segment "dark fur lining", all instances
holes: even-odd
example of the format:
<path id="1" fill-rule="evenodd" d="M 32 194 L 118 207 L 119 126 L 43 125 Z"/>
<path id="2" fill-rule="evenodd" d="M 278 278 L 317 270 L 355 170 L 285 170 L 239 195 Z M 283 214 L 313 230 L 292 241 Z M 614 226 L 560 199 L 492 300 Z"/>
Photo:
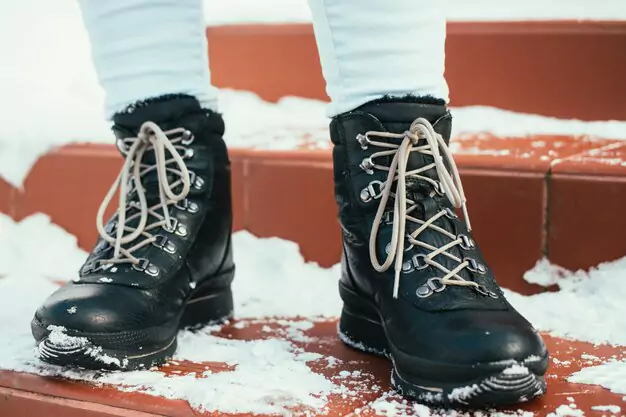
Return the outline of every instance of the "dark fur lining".
<path id="1" fill-rule="evenodd" d="M 431 96 L 433 95 L 417 96 L 412 94 L 408 94 L 404 96 L 396 96 L 386 95 L 378 99 L 369 102 L 368 104 L 374 104 L 392 102 L 404 102 L 425 104 L 432 105 L 444 105 L 446 104 L 445 100 Z"/>
<path id="2" fill-rule="evenodd" d="M 187 94 L 178 93 L 176 94 L 167 94 L 159 96 L 153 97 L 138 101 L 128 106 L 124 109 L 114 115 L 114 117 L 120 114 L 131 114 L 136 110 L 157 102 L 180 99 L 195 99 L 195 97 Z"/>

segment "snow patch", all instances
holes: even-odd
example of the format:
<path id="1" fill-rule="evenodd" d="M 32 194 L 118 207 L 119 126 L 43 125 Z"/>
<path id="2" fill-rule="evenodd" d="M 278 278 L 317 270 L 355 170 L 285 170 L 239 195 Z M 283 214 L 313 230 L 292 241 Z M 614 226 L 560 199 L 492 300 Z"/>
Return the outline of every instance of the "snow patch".
<path id="1" fill-rule="evenodd" d="M 324 359 L 320 354 L 297 347 L 292 340 L 284 340 L 272 337 L 265 340 L 243 341 L 213 335 L 220 327 L 209 327 L 197 332 L 184 331 L 179 334 L 179 346 L 175 357 L 176 361 L 222 362 L 235 368 L 221 372 L 206 372 L 196 379 L 196 375 L 170 375 L 157 371 L 105 373 L 57 367 L 39 362 L 34 348 L 35 343 L 30 332 L 30 321 L 35 310 L 48 295 L 59 287 L 43 274 L 48 271 L 61 271 L 52 275 L 56 281 L 70 276 L 69 271 L 76 272 L 87 255 L 76 247 L 76 240 L 41 214 L 35 214 L 19 223 L 1 214 L 0 244 L 12 248 L 12 255 L 0 263 L 6 272 L 0 282 L 0 325 L 4 341 L 0 349 L 0 369 L 6 369 L 115 385 L 121 390 L 142 392 L 185 400 L 198 410 L 250 413 L 289 414 L 294 406 L 315 409 L 315 414 L 324 409 L 329 394 L 340 393 L 353 397 L 358 396 L 359 389 L 352 380 L 330 379 L 312 371 L 306 364 L 318 362 L 331 366 L 341 361 L 335 358 Z M 305 319 L 271 319 L 269 324 L 280 326 L 278 334 L 308 340 L 306 332 L 314 326 L 315 317 L 332 317 L 341 310 L 336 288 L 338 276 L 337 269 L 324 269 L 304 262 L 296 244 L 275 239 L 258 239 L 246 232 L 240 232 L 233 237 L 238 268 L 237 280 L 237 301 L 243 316 L 259 318 L 265 316 L 309 316 Z M 50 326 L 50 344 L 68 348 L 85 347 L 87 354 L 102 362 L 122 366 L 127 364 L 105 354 L 101 347 L 90 346 L 87 339 L 68 335 L 68 330 L 59 326 Z M 43 262 L 32 263 L 28 256 L 34 246 L 43 254 L 54 252 L 55 256 L 43 256 Z M 70 315 L 78 309 L 75 305 L 67 309 Z M 279 289 L 282 296 L 275 297 Z"/>
<path id="2" fill-rule="evenodd" d="M 597 411 L 607 411 L 611 413 L 616 414 L 620 413 L 621 409 L 621 407 L 617 405 L 600 405 L 598 406 L 592 406 L 591 409 Z"/>
<path id="3" fill-rule="evenodd" d="M 546 258 L 542 258 L 537 262 L 533 268 L 523 274 L 524 280 L 530 283 L 540 285 L 544 287 L 547 287 L 558 284 L 559 280 L 572 273 L 570 271 L 562 267 L 553 264 Z"/>
<path id="4" fill-rule="evenodd" d="M 538 134 L 555 135 L 570 135 L 575 136 L 586 135 L 594 137 L 625 139 L 626 122 L 620 121 L 584 121 L 572 119 L 562 119 L 532 114 L 515 112 L 487 106 L 469 106 L 465 107 L 452 107 L 451 111 L 454 117 L 453 130 L 453 138 L 467 134 L 474 134 L 487 132 L 500 137 L 521 137 Z"/>
<path id="5" fill-rule="evenodd" d="M 626 394 L 626 361 L 620 361 L 612 360 L 608 362 L 600 365 L 585 368 L 575 373 L 568 378 L 568 381 L 576 383 L 599 385 L 617 394 Z"/>
<path id="6" fill-rule="evenodd" d="M 340 273 L 339 264 L 326 270 L 315 263 L 304 261 L 297 244 L 277 238 L 258 239 L 248 232 L 243 231 L 234 234 L 233 239 L 235 263 L 237 267 L 237 277 L 233 282 L 233 291 L 237 307 L 236 311 L 237 317 L 246 318 L 269 316 L 336 317 L 341 310 L 342 304 L 336 288 Z"/>
<path id="7" fill-rule="evenodd" d="M 67 329 L 62 326 L 49 325 L 47 328 L 50 332 L 47 338 L 48 343 L 56 347 L 60 347 L 66 349 L 74 349 L 86 347 L 85 354 L 95 359 L 96 360 L 108 365 L 114 364 L 120 367 L 120 360 L 112 357 L 104 353 L 102 347 L 91 345 L 87 338 L 81 337 L 71 336 L 67 334 Z M 37 348 L 40 353 L 45 347 L 41 343 Z"/>
<path id="8" fill-rule="evenodd" d="M 78 247 L 76 236 L 67 233 L 64 229 L 53 223 L 47 215 L 39 213 L 31 215 L 16 223 L 12 218 L 0 212 L 0 276 L 21 275 L 24 280 L 44 278 L 51 280 L 64 281 L 78 276 L 78 270 L 87 257 L 87 253 Z"/>
<path id="9" fill-rule="evenodd" d="M 68 271 L 76 271 L 87 255 L 76 247 L 76 241 L 42 215 L 36 214 L 18 223 L 0 215 L 3 227 L 0 246 L 9 238 L 13 254 L 0 264 L 6 272 L 0 282 L 0 325 L 4 341 L 0 349 L 0 368 L 116 385 L 120 390 L 141 392 L 185 400 L 198 410 L 244 413 L 252 412 L 286 414 L 295 407 L 306 407 L 322 414 L 329 395 L 336 394 L 352 398 L 359 395 L 359 388 L 352 385 L 356 379 L 363 378 L 366 370 L 348 371 L 327 377 L 312 371 L 307 364 L 320 364 L 329 368 L 336 366 L 340 360 L 303 349 L 299 343 L 316 342 L 308 333 L 318 320 L 335 317 L 342 308 L 335 286 L 339 273 L 337 267 L 324 269 L 315 264 L 305 263 L 296 245 L 276 238 L 258 239 L 246 232 L 235 233 L 233 240 L 238 272 L 235 289 L 238 311 L 245 319 L 239 327 L 268 322 L 260 333 L 269 337 L 262 340 L 244 341 L 220 337 L 217 325 L 196 332 L 184 331 L 180 333 L 176 361 L 221 362 L 233 368 L 221 372 L 206 370 L 200 375 L 168 375 L 159 371 L 144 371 L 125 373 L 103 373 L 61 368 L 44 364 L 37 360 L 29 325 L 33 313 L 47 295 L 57 288 L 47 271 L 57 271 L 53 279 L 70 278 Z M 564 273 L 557 283 L 561 291 L 527 297 L 509 292 L 507 297 L 540 328 L 584 340 L 626 345 L 622 322 L 626 312 L 622 301 L 626 295 L 626 284 L 622 278 L 626 270 L 626 259 L 600 265 L 588 272 Z M 570 377 L 571 382 L 603 385 L 614 392 L 626 395 L 626 362 L 615 361 L 584 369 Z M 446 415 L 417 404 L 404 403 L 396 397 L 383 395 L 372 406 L 377 413 L 396 415 L 406 412 L 424 416 Z M 51 327 L 50 341 L 60 346 L 81 347 L 86 345 L 85 339 L 69 336 L 63 327 Z M 34 244 L 42 254 L 55 250 L 57 254 L 33 265 L 28 257 Z M 560 406 L 552 416 L 581 416 L 580 411 L 573 404 Z M 104 354 L 100 348 L 90 348 L 88 353 L 104 362 L 117 360 Z M 461 399 L 470 396 L 476 387 L 468 387 L 452 393 Z M 492 412 L 490 416 L 531 415 L 521 412 Z M 523 365 L 511 365 L 506 372 L 529 372 Z M 594 360 L 592 355 L 587 354 L 581 359 Z M 260 320 L 266 316 L 279 316 L 268 320 Z"/>
<path id="10" fill-rule="evenodd" d="M 553 413 L 549 413 L 546 417 L 583 417 L 584 413 L 583 411 L 573 407 L 570 405 L 560 405 Z"/>
<path id="11" fill-rule="evenodd" d="M 529 370 L 526 366 L 518 365 L 514 365 L 510 367 L 509 367 L 502 371 L 503 374 L 508 375 L 515 375 L 522 376 L 527 375 L 531 372 Z"/>
<path id="12" fill-rule="evenodd" d="M 368 406 L 378 415 L 391 417 L 408 415 L 420 417 L 533 417 L 534 413 L 528 411 L 520 410 L 507 411 L 489 410 L 474 412 L 465 412 L 458 410 L 432 409 L 425 405 L 408 401 L 398 396 L 397 393 L 391 391 L 384 393 Z"/>
<path id="13" fill-rule="evenodd" d="M 50 332 L 48 336 L 48 341 L 55 346 L 71 349 L 85 346 L 88 342 L 86 338 L 80 337 L 76 337 L 70 336 L 66 334 L 67 330 L 65 327 L 61 326 L 49 325 L 47 328 Z"/>
<path id="14" fill-rule="evenodd" d="M 457 401 L 462 402 L 465 400 L 470 398 L 481 390 L 477 384 L 474 385 L 463 387 L 453 389 L 451 393 L 447 396 L 450 401 Z"/>
<path id="15" fill-rule="evenodd" d="M 626 316 L 626 286 L 623 278 L 626 273 L 626 257 L 615 261 L 603 263 L 587 271 L 570 272 L 558 267 L 559 278 L 554 281 L 552 272 L 558 269 L 540 262 L 538 267 L 530 274 L 535 282 L 552 282 L 558 284 L 559 292 L 547 292 L 530 296 L 525 296 L 509 291 L 505 291 L 506 297 L 536 328 L 560 337 L 566 337 L 598 344 L 626 345 L 626 334 L 623 330 Z M 552 360 L 556 363 L 569 364 L 564 361 L 559 362 Z"/>
<path id="16" fill-rule="evenodd" d="M 286 413 L 290 407 L 302 406 L 320 410 L 326 403 L 326 397 L 336 386 L 322 375 L 312 372 L 305 363 L 321 359 L 321 355 L 299 350 L 291 343 L 283 340 L 273 339 L 249 341 L 230 340 L 202 332 L 182 332 L 179 336 L 179 348 L 175 356 L 175 360 L 186 360 L 198 362 L 223 362 L 236 368 L 231 372 L 205 373 L 202 378 L 197 379 L 186 376 L 162 377 L 155 383 L 153 375 L 146 375 L 149 383 L 139 384 L 135 381 L 133 391 L 140 391 L 162 396 L 187 400 L 194 408 L 200 410 L 239 413 L 253 412 L 267 414 Z M 119 379 L 118 383 L 126 385 L 125 381 Z"/>

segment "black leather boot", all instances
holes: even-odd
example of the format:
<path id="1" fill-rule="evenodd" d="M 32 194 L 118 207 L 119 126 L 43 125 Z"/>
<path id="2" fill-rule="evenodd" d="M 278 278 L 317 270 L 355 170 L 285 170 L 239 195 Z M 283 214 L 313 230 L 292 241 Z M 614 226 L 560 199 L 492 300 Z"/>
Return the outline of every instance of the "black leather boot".
<path id="1" fill-rule="evenodd" d="M 78 279 L 65 285 L 51 295 L 37 311 L 32 322 L 32 332 L 37 342 L 40 358 L 49 363 L 97 369 L 137 369 L 162 363 L 175 352 L 177 331 L 183 327 L 222 321 L 233 315 L 233 303 L 230 285 L 234 274 L 231 246 L 231 225 L 230 164 L 223 139 L 224 125 L 221 115 L 201 108 L 197 100 L 187 96 L 175 96 L 146 103 L 115 117 L 113 131 L 118 139 L 117 144 L 126 159 L 118 178 L 103 202 L 97 220 L 101 237 L 80 271 Z M 102 220 L 104 210 L 119 187 L 121 207 L 105 226 Z"/>
<path id="2" fill-rule="evenodd" d="M 463 191 L 456 167 L 448 149 L 452 118 L 444 105 L 421 103 L 415 99 L 371 102 L 353 111 L 338 116 L 331 122 L 331 135 L 334 145 L 335 188 L 343 234 L 342 274 L 339 287 L 344 304 L 339 326 L 340 337 L 347 345 L 366 352 L 387 356 L 393 361 L 392 384 L 403 395 L 432 404 L 471 406 L 504 405 L 528 400 L 545 393 L 544 373 L 549 362 L 545 345 L 535 330 L 506 300 L 470 233 Z M 457 215 L 455 208 L 463 208 L 465 221 Z"/>

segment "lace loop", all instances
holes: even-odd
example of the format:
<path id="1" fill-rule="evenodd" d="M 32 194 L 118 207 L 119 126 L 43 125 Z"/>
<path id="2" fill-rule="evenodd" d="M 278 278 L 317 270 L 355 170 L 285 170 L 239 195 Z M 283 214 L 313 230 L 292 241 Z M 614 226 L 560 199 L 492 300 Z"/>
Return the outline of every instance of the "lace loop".
<path id="1" fill-rule="evenodd" d="M 189 141 L 189 132 L 181 128 L 164 131 L 156 124 L 148 121 L 142 124 L 137 137 L 124 139 L 118 142 L 118 146 L 126 158 L 120 172 L 104 198 L 97 212 L 96 221 L 97 230 L 102 239 L 114 247 L 113 258 L 99 261 L 100 264 L 108 264 L 128 262 L 138 266 L 143 261 L 131 255 L 134 251 L 156 241 L 157 237 L 150 234 L 149 230 L 161 227 L 173 229 L 175 223 L 170 216 L 169 205 L 174 205 L 186 198 L 191 187 L 189 172 L 178 150 L 185 150 L 184 141 Z M 145 189 L 142 182 L 143 176 L 156 170 L 158 182 L 159 202 L 152 207 L 148 207 Z M 114 236 L 107 231 L 104 224 L 104 214 L 119 188 L 119 202 Z M 143 158 L 147 151 L 154 151 L 154 164 L 143 164 Z M 127 201 L 131 190 L 131 181 L 138 200 Z M 135 240 L 141 236 L 146 238 L 129 248 L 122 247 Z M 130 227 L 126 223 L 139 217 L 139 221 L 136 227 Z M 139 212 L 127 217 L 128 208 L 134 208 Z M 148 216 L 155 217 L 158 221 L 148 224 Z M 175 179 L 170 183 L 167 175 L 172 173 Z M 182 185 L 182 190 L 177 193 L 173 190 Z M 171 139 L 168 136 L 179 135 Z"/>
<path id="2" fill-rule="evenodd" d="M 423 296 L 442 291 L 449 285 L 480 287 L 478 283 L 465 280 L 458 273 L 466 268 L 480 270 L 478 264 L 471 258 L 461 259 L 447 251 L 456 246 L 467 245 L 467 236 L 459 237 L 433 223 L 442 217 L 456 218 L 455 214 L 447 207 L 428 219 L 421 220 L 409 215 L 416 207 L 415 202 L 407 199 L 406 178 L 411 177 L 431 184 L 436 192 L 446 196 L 453 207 L 462 209 L 468 230 L 472 230 L 466 207 L 466 200 L 457 167 L 446 143 L 442 136 L 436 133 L 431 123 L 423 118 L 418 118 L 411 125 L 408 131 L 401 134 L 371 131 L 357 137 L 357 141 L 362 145 L 391 149 L 373 153 L 368 160 L 373 162 L 366 168 L 388 171 L 388 175 L 379 197 L 380 201 L 371 232 L 369 243 L 369 252 L 372 265 L 376 271 L 383 272 L 389 269 L 393 262 L 395 271 L 393 293 L 394 298 L 398 297 L 400 277 L 404 263 L 403 254 L 406 239 L 412 245 L 430 250 L 430 254 L 419 257 L 422 262 L 443 272 L 445 276 L 439 279 L 441 285 L 429 292 L 423 289 Z M 378 258 L 376 245 L 381 222 L 390 197 L 394 197 L 394 203 L 391 240 L 386 249 L 387 256 L 381 264 Z M 439 248 L 417 239 L 428 227 L 449 237 L 452 241 Z M 407 166 L 412 151 L 432 156 L 434 162 L 408 172 Z M 434 260 L 437 255 L 443 255 L 459 263 L 454 269 L 450 270 Z M 379 165 L 374 162 L 377 157 L 392 156 L 390 167 Z M 402 139 L 401 144 L 397 144 L 372 140 L 372 137 Z M 420 225 L 413 233 L 406 235 L 406 224 L 407 220 Z M 421 174 L 433 169 L 437 172 L 437 180 Z M 395 182 L 395 192 L 391 192 Z M 407 203 L 412 204 L 407 209 Z"/>

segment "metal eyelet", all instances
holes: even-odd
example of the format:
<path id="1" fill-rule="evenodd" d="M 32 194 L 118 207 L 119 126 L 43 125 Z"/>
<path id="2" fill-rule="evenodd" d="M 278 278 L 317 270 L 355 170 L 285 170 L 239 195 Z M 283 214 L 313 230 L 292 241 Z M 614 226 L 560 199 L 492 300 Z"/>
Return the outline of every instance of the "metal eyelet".
<path id="1" fill-rule="evenodd" d="M 478 263 L 475 259 L 467 257 L 463 259 L 464 262 L 468 262 L 469 265 L 467 267 L 468 270 L 481 274 L 485 274 L 487 270 L 485 266 L 485 265 Z"/>
<path id="2" fill-rule="evenodd" d="M 101 263 L 97 260 L 84 265 L 82 269 L 83 274 L 89 274 L 107 270 L 113 266 L 113 264 L 109 263 Z"/>
<path id="3" fill-rule="evenodd" d="M 416 295 L 420 298 L 426 298 L 430 296 L 433 292 L 430 288 L 430 287 L 426 285 L 421 285 L 423 286 L 418 287 L 416 291 Z"/>
<path id="4" fill-rule="evenodd" d="M 185 130 L 182 134 L 182 138 L 181 143 L 184 145 L 189 145 L 194 141 L 195 137 L 190 130 Z"/>
<path id="5" fill-rule="evenodd" d="M 369 148 L 368 147 L 370 143 L 370 141 L 367 136 L 362 134 L 358 134 L 356 137 L 356 139 L 359 143 L 361 147 L 361 149 L 365 150 Z"/>
<path id="6" fill-rule="evenodd" d="M 94 272 L 96 267 L 94 262 L 90 262 L 83 265 L 80 272 L 84 275 L 90 274 L 90 273 Z"/>
<path id="7" fill-rule="evenodd" d="M 361 190 L 360 195 L 360 199 L 364 202 L 368 202 L 374 199 L 379 199 L 382 195 L 382 191 L 384 187 L 382 181 L 375 180 L 369 183 L 367 187 Z M 374 188 L 374 184 L 379 186 L 379 190 L 377 192 Z"/>
<path id="8" fill-rule="evenodd" d="M 176 247 L 172 242 L 168 240 L 166 236 L 162 235 L 157 235 L 155 240 L 152 244 L 156 247 L 161 249 L 165 252 L 170 254 L 174 254 L 176 251 Z"/>
<path id="9" fill-rule="evenodd" d="M 193 185 L 197 190 L 202 190 L 204 186 L 205 182 L 202 178 L 198 176 L 194 182 Z"/>
<path id="10" fill-rule="evenodd" d="M 427 261 L 427 256 L 423 254 L 416 254 L 410 259 L 404 262 L 402 266 L 402 273 L 408 273 L 412 272 L 416 270 L 422 270 L 428 267 L 429 265 Z"/>
<path id="11" fill-rule="evenodd" d="M 198 190 L 202 190 L 203 186 L 204 188 L 205 181 L 193 171 L 189 171 L 190 182 L 194 189 Z"/>
<path id="12" fill-rule="evenodd" d="M 405 246 L 404 251 L 405 252 L 407 252 L 413 249 L 414 247 L 414 245 L 409 243 L 409 244 Z M 391 247 L 391 242 L 389 242 L 385 247 L 385 253 L 388 254 L 389 254 Z M 409 235 L 406 236 L 409 237 Z"/>
<path id="13" fill-rule="evenodd" d="M 193 213 L 197 213 L 199 210 L 199 205 L 193 202 L 189 202 L 188 206 L 187 208 L 188 212 Z"/>
<path id="14" fill-rule="evenodd" d="M 180 223 L 176 229 L 176 230 L 175 234 L 181 236 L 181 237 L 185 237 L 187 234 L 187 230 L 185 226 L 181 224 Z"/>
<path id="15" fill-rule="evenodd" d="M 432 295 L 432 294 L 441 292 L 445 290 L 447 286 L 446 285 L 441 278 L 435 277 L 429 279 L 426 283 L 417 288 L 416 295 L 420 298 L 426 298 Z"/>
<path id="16" fill-rule="evenodd" d="M 370 157 L 363 159 L 359 167 L 369 175 L 373 175 L 374 173 L 374 169 L 373 171 L 374 165 L 374 163 Z"/>
<path id="17" fill-rule="evenodd" d="M 402 265 L 402 271 L 403 273 L 407 273 L 411 272 L 415 269 L 412 264 L 411 260 L 406 260 Z"/>
<path id="18" fill-rule="evenodd" d="M 181 224 L 178 220 L 179 219 L 172 219 L 172 224 L 170 228 L 166 225 L 162 226 L 163 230 L 164 230 L 169 233 L 174 233 L 179 236 L 184 237 L 187 235 L 187 229 L 185 225 Z"/>
<path id="19" fill-rule="evenodd" d="M 128 148 L 125 143 L 123 139 L 117 139 L 116 142 L 116 146 L 119 151 L 124 155 L 126 155 L 129 149 Z"/>
<path id="20" fill-rule="evenodd" d="M 175 218 L 171 220 L 171 227 L 166 224 L 162 226 L 163 230 L 167 231 L 169 233 L 173 233 L 176 229 L 178 225 L 178 219 Z"/>
<path id="21" fill-rule="evenodd" d="M 462 249 L 467 250 L 471 250 L 475 248 L 475 242 L 471 238 L 466 235 L 462 234 L 461 234 L 456 237 L 462 241 L 459 245 Z"/>
<path id="22" fill-rule="evenodd" d="M 499 298 L 497 294 L 494 292 L 490 290 L 483 285 L 481 285 L 477 287 L 474 287 L 476 291 L 480 293 L 482 295 L 487 296 L 494 299 L 498 299 Z"/>
<path id="23" fill-rule="evenodd" d="M 132 268 L 138 271 L 143 272 L 150 276 L 155 277 L 159 275 L 159 269 L 156 265 L 152 264 L 147 260 L 149 259 L 141 258 L 140 258 L 138 264 L 133 264 Z"/>
<path id="24" fill-rule="evenodd" d="M 445 216 L 449 218 L 450 219 L 458 219 L 458 215 L 451 209 L 448 207 L 446 207 L 442 210 L 445 210 Z"/>
<path id="25" fill-rule="evenodd" d="M 173 206 L 181 210 L 186 211 L 193 214 L 198 212 L 199 210 L 199 206 L 197 203 L 186 200 L 188 199 L 184 199 L 174 204 L 176 205 Z"/>
<path id="26" fill-rule="evenodd" d="M 413 256 L 411 260 L 413 265 L 416 270 L 421 270 L 426 268 L 429 266 L 428 261 L 427 263 L 428 257 L 426 255 L 422 254 L 417 254 Z"/>
<path id="27" fill-rule="evenodd" d="M 184 152 L 184 154 L 183 158 L 186 159 L 192 159 L 195 154 L 195 152 L 193 148 L 186 148 Z"/>

